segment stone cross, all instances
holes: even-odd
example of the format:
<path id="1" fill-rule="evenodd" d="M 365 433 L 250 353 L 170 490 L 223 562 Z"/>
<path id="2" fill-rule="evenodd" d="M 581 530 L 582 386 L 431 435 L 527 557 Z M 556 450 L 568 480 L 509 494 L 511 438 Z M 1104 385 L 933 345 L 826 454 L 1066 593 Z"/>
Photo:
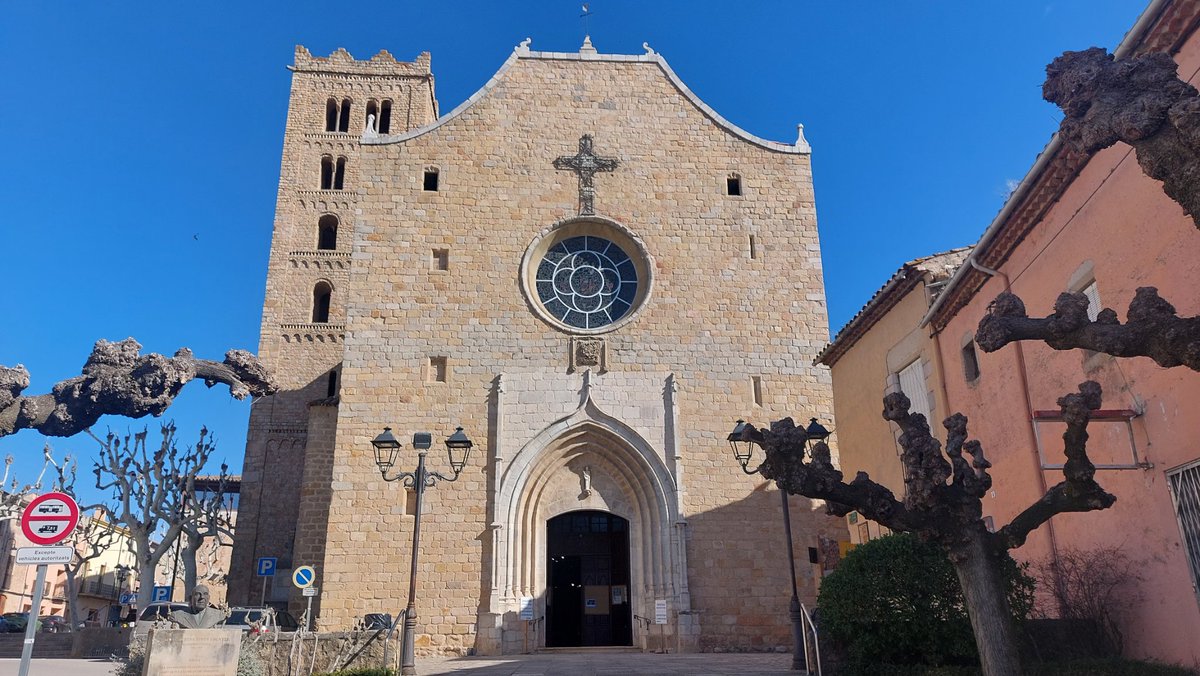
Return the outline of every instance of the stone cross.
<path id="1" fill-rule="evenodd" d="M 556 169 L 563 170 L 571 170 L 578 174 L 579 180 L 579 215 L 595 215 L 594 200 L 595 192 L 593 180 L 594 174 L 598 172 L 613 172 L 618 165 L 618 159 L 597 156 L 593 151 L 593 140 L 591 134 L 584 134 L 579 141 L 579 152 L 573 156 L 564 156 L 556 158 L 553 164 Z"/>

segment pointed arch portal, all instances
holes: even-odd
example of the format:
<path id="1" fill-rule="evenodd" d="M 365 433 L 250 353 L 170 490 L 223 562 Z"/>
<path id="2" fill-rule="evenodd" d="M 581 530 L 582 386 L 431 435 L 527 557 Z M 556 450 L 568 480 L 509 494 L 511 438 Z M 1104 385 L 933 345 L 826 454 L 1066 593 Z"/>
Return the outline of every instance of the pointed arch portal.
<path id="1" fill-rule="evenodd" d="M 490 595 L 482 610 L 502 635 L 502 653 L 520 652 L 524 647 L 525 624 L 517 616 L 523 604 L 532 603 L 536 623 L 528 646 L 636 645 L 645 640 L 644 632 L 632 623 L 633 615 L 653 616 L 655 600 L 667 599 L 673 621 L 655 631 L 675 635 L 677 612 L 690 618 L 685 541 L 675 478 L 652 445 L 628 425 L 600 410 L 588 396 L 574 413 L 546 426 L 499 467 L 495 491 Z"/>

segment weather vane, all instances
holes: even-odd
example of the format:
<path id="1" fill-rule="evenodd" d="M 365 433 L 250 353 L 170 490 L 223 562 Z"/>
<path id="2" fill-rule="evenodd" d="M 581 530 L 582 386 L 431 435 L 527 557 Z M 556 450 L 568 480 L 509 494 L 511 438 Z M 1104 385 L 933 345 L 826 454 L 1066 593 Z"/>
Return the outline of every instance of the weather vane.
<path id="1" fill-rule="evenodd" d="M 582 6 L 582 14 L 579 16 L 582 18 L 585 29 L 585 36 L 590 36 L 590 18 L 592 14 L 588 3 L 584 3 Z"/>

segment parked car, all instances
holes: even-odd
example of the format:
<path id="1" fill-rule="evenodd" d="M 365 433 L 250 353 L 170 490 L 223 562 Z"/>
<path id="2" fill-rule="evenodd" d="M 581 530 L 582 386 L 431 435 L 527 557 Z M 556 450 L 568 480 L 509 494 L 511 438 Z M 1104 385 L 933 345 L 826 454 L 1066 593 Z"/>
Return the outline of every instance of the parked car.
<path id="1" fill-rule="evenodd" d="M 255 633 L 266 633 L 274 631 L 287 632 L 293 632 L 298 630 L 298 624 L 293 616 L 285 611 L 278 611 L 272 608 L 256 607 L 234 607 L 222 626 L 237 627 L 244 631 L 249 631 Z"/>
<path id="2" fill-rule="evenodd" d="M 0 615 L 6 621 L 9 626 L 7 631 L 11 633 L 25 633 L 28 622 L 28 617 L 27 613 L 11 612 Z"/>
<path id="3" fill-rule="evenodd" d="M 0 633 L 11 633 L 14 631 L 8 621 L 1 616 L 0 617 Z"/>
<path id="4" fill-rule="evenodd" d="M 135 624 L 134 637 L 144 637 L 157 621 L 166 621 L 171 613 L 178 610 L 189 611 L 190 607 L 185 603 L 178 603 L 160 602 L 150 604 L 140 613 Z"/>
<path id="5" fill-rule="evenodd" d="M 40 631 L 47 633 L 66 633 L 71 631 L 71 625 L 64 617 L 55 615 L 38 617 L 41 624 Z"/>

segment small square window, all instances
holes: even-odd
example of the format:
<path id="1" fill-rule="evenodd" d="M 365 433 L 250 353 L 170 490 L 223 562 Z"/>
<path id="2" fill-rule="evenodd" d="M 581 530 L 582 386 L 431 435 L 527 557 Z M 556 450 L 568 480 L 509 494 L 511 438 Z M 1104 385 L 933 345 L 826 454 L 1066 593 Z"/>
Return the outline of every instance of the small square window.
<path id="1" fill-rule="evenodd" d="M 435 249 L 432 251 L 431 268 L 433 270 L 445 271 L 449 269 L 449 253 L 448 249 Z"/>
<path id="2" fill-rule="evenodd" d="M 427 372 L 427 382 L 447 382 L 448 374 L 448 362 L 446 357 L 430 357 Z"/>
<path id="3" fill-rule="evenodd" d="M 435 169 L 425 169 L 423 177 L 423 191 L 439 191 L 439 172 Z"/>

